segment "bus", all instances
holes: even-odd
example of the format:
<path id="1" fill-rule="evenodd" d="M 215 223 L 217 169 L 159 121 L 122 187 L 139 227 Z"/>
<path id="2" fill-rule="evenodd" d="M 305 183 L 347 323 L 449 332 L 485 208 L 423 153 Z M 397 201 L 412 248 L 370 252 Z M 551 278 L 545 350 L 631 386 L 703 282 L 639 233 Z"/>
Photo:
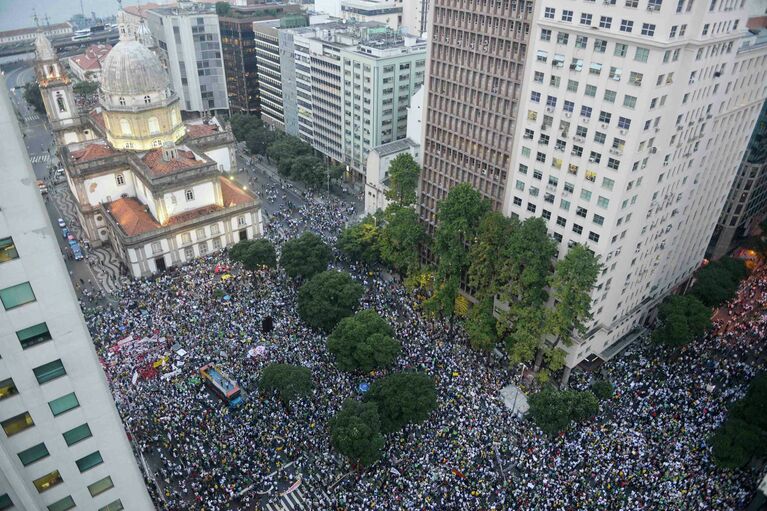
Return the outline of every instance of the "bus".
<path id="1" fill-rule="evenodd" d="M 72 41 L 76 41 L 89 39 L 91 35 L 91 28 L 88 28 L 84 29 L 78 30 L 74 32 L 74 36 L 72 37 Z"/>
<path id="2" fill-rule="evenodd" d="M 239 385 L 225 374 L 219 367 L 211 363 L 201 366 L 199 370 L 201 376 L 206 385 L 220 398 L 227 403 L 230 408 L 236 408 L 244 402 Z"/>

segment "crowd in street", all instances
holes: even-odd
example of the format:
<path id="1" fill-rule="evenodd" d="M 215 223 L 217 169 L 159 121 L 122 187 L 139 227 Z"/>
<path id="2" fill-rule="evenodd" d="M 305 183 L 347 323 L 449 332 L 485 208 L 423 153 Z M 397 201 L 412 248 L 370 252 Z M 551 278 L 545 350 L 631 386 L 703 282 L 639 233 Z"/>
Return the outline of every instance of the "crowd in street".
<path id="1" fill-rule="evenodd" d="M 317 485 L 332 495 L 332 503 L 315 498 L 308 508 L 320 510 L 728 510 L 741 508 L 752 496 L 759 475 L 752 471 L 722 471 L 713 466 L 705 439 L 726 416 L 726 403 L 741 396 L 749 380 L 765 367 L 763 342 L 767 319 L 762 302 L 756 310 L 742 303 L 733 309 L 728 328 L 720 328 L 676 354 L 642 339 L 602 367 L 601 374 L 615 385 L 615 397 L 602 403 L 599 417 L 553 439 L 545 436 L 529 421 L 517 418 L 504 405 L 498 391 L 519 378 L 502 360 L 486 357 L 469 350 L 462 328 L 423 314 L 411 294 L 400 284 L 369 269 L 339 260 L 332 264 L 341 266 L 366 287 L 361 307 L 375 309 L 392 324 L 403 348 L 395 370 L 423 370 L 436 379 L 439 407 L 426 422 L 388 436 L 383 459 L 363 473 L 337 479 L 348 470 L 330 445 L 327 422 L 345 399 L 357 396 L 358 385 L 379 375 L 353 375 L 338 370 L 325 346 L 326 337 L 307 328 L 296 314 L 296 285 L 279 270 L 250 273 L 230 264 L 224 253 L 216 253 L 169 272 L 125 286 L 115 302 L 89 311 L 87 319 L 129 434 L 156 472 L 168 510 L 260 509 L 266 501 L 275 502 L 284 463 L 297 460 L 307 485 Z M 306 204 L 273 216 L 265 234 L 278 245 L 308 229 L 317 232 L 331 245 L 355 211 L 343 202 L 305 194 Z M 261 368 L 272 362 L 301 364 L 313 371 L 313 394 L 286 407 L 257 389 Z M 232 411 L 200 384 L 197 368 L 213 361 L 241 385 L 246 403 Z M 744 287 L 743 300 L 748 303 L 751 289 L 767 289 L 767 275 L 761 270 Z M 586 389 L 594 375 L 575 372 L 570 385 Z M 171 355 L 155 372 L 147 369 L 165 352 Z M 271 316 L 275 329 L 262 333 L 261 320 Z M 128 338 L 141 341 L 122 349 L 115 348 L 117 341 Z M 250 356 L 261 345 L 263 356 Z"/>

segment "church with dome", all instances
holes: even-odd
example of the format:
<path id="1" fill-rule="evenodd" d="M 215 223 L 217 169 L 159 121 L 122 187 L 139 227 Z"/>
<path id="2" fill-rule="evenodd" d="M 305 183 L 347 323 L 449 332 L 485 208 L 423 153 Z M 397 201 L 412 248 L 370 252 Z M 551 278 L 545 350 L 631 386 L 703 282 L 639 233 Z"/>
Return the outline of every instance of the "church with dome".
<path id="1" fill-rule="evenodd" d="M 228 177 L 227 173 L 236 171 L 235 138 L 215 119 L 182 120 L 177 94 L 172 89 L 168 75 L 153 49 L 153 41 L 146 26 L 120 27 L 120 40 L 103 61 L 97 109 L 87 112 L 78 111 L 71 83 L 45 34 L 39 33 L 36 42 L 36 71 L 47 114 L 52 127 L 69 189 L 77 203 L 79 220 L 92 246 L 110 244 L 133 277 L 147 276 L 240 241 L 262 235 L 262 218 L 259 203 L 253 195 Z"/>

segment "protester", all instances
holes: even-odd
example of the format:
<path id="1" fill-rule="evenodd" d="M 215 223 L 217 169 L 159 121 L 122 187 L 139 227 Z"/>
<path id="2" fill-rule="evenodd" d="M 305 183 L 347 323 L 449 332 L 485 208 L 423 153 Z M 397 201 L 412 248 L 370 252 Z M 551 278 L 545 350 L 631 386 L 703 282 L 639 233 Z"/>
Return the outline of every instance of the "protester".
<path id="1" fill-rule="evenodd" d="M 333 495 L 332 503 L 307 493 L 311 509 L 384 510 L 720 510 L 739 509 L 750 497 L 759 475 L 751 471 L 722 471 L 713 466 L 705 439 L 726 417 L 726 403 L 742 396 L 749 380 L 765 366 L 762 350 L 767 321 L 764 311 L 767 274 L 760 270 L 742 289 L 726 325 L 717 323 L 721 335 L 709 334 L 676 355 L 643 339 L 603 366 L 604 375 L 615 385 L 615 395 L 596 418 L 552 440 L 504 407 L 498 391 L 518 379 L 518 371 L 507 370 L 505 361 L 490 361 L 469 349 L 462 329 L 421 313 L 415 300 L 403 286 L 355 264 L 335 262 L 366 286 L 362 307 L 375 309 L 391 323 L 404 347 L 395 370 L 423 370 L 435 378 L 440 406 L 426 422 L 388 436 L 383 459 L 360 475 L 351 475 L 329 492 L 330 484 L 348 468 L 330 446 L 326 423 L 347 397 L 355 396 L 358 383 L 372 381 L 377 375 L 354 376 L 338 370 L 325 346 L 326 337 L 307 328 L 296 314 L 296 286 L 280 271 L 259 271 L 255 276 L 235 265 L 223 272 L 219 263 L 232 264 L 219 252 L 153 278 L 135 281 L 121 290 L 114 305 L 97 307 L 88 312 L 88 322 L 128 432 L 157 474 L 168 510 L 258 509 L 268 500 L 276 502 L 275 485 L 285 462 L 298 459 L 308 487 L 319 487 Z M 354 211 L 343 203 L 306 194 L 307 205 L 274 216 L 265 233 L 277 246 L 306 230 L 313 230 L 331 245 Z M 313 394 L 287 407 L 258 391 L 257 381 L 262 368 L 272 362 L 304 365 L 313 371 Z M 198 381 L 197 369 L 213 361 L 244 389 L 245 404 L 231 412 Z M 575 372 L 571 386 L 586 389 L 592 376 Z M 272 332 L 261 333 L 261 320 L 270 316 L 275 321 Z M 153 371 L 152 364 L 170 352 L 166 366 Z M 247 353 L 259 345 L 266 353 L 255 359 Z M 748 306 L 755 290 L 759 290 L 760 302 Z M 174 369 L 180 373 L 168 380 L 160 377 Z M 275 187 L 264 192 L 275 198 L 281 192 Z M 133 338 L 119 347 L 118 340 Z"/>

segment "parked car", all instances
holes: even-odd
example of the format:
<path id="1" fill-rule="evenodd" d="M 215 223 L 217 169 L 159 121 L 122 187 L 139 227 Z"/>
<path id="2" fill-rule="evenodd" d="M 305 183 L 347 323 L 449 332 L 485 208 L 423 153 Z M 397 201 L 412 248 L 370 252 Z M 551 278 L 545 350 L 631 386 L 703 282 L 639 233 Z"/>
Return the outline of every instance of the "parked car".
<path id="1" fill-rule="evenodd" d="M 74 260 L 79 260 L 85 259 L 81 248 L 79 244 L 72 235 L 68 235 L 68 243 L 72 252 Z"/>
<path id="2" fill-rule="evenodd" d="M 47 187 L 44 181 L 42 180 L 37 180 L 36 184 L 40 193 L 44 195 L 48 193 Z"/>
<path id="3" fill-rule="evenodd" d="M 57 221 L 59 227 L 62 228 L 66 227 L 66 223 L 65 222 L 62 218 L 58 218 Z"/>
<path id="4" fill-rule="evenodd" d="M 63 238 L 66 239 L 67 239 L 70 234 L 67 227 L 62 227 L 60 230 Z"/>

